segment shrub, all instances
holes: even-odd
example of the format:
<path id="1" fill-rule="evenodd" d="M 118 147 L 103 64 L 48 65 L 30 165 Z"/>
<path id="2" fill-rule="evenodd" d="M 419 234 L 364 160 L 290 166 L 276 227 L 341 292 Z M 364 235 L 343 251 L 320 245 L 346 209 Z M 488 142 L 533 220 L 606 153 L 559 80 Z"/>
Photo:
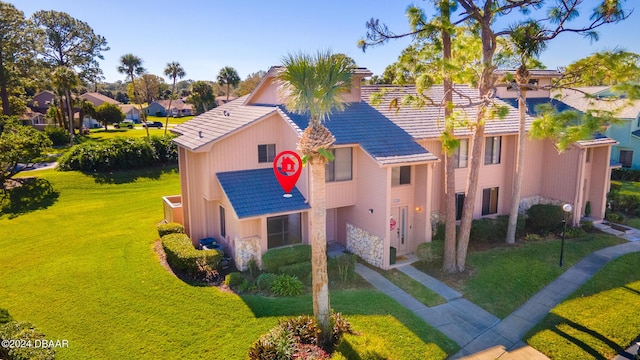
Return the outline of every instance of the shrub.
<path id="1" fill-rule="evenodd" d="M 265 254 L 262 255 L 262 262 L 264 272 L 278 273 L 281 266 L 289 265 L 303 262 L 311 260 L 311 246 L 301 244 L 288 247 L 278 248 L 268 250 Z"/>
<path id="2" fill-rule="evenodd" d="M 278 296 L 297 296 L 302 293 L 303 285 L 301 281 L 296 277 L 284 274 L 281 274 L 276 277 L 273 282 L 271 287 L 271 291 Z"/>
<path id="3" fill-rule="evenodd" d="M 157 226 L 158 233 L 160 237 L 161 238 L 166 235 L 177 233 L 181 233 L 183 234 L 185 230 L 183 225 L 178 223 L 172 222 L 170 223 L 164 223 Z"/>
<path id="4" fill-rule="evenodd" d="M 282 274 L 285 274 L 296 277 L 304 282 L 307 278 L 311 272 L 312 268 L 311 261 L 302 262 L 289 265 L 281 266 L 278 271 Z"/>
<path id="5" fill-rule="evenodd" d="M 616 211 L 623 212 L 629 214 L 634 214 L 640 202 L 640 198 L 636 195 L 630 194 L 626 194 L 614 193 L 610 198 L 611 210 Z"/>
<path id="6" fill-rule="evenodd" d="M 416 255 L 420 261 L 421 261 L 426 264 L 431 262 L 441 257 L 433 251 L 433 246 L 432 248 L 433 243 L 429 243 L 425 242 L 419 244 L 416 250 Z"/>
<path id="7" fill-rule="evenodd" d="M 619 169 L 612 169 L 611 180 L 628 181 L 632 181 L 636 182 L 640 181 L 640 171 L 638 170 L 626 169 L 623 168 Z M 613 186 L 615 184 L 611 184 L 613 188 Z"/>
<path id="8" fill-rule="evenodd" d="M 249 273 L 252 280 L 255 280 L 258 275 L 260 272 L 257 262 L 253 256 L 248 262 L 248 265 L 247 263 Z"/>
<path id="9" fill-rule="evenodd" d="M 334 258 L 329 259 L 327 265 L 329 278 L 337 280 L 343 283 L 346 283 L 354 279 L 355 279 L 355 267 L 357 259 L 357 256 L 352 254 L 342 254 Z"/>
<path id="10" fill-rule="evenodd" d="M 529 233 L 525 236 L 525 240 L 528 241 L 540 241 L 544 239 L 543 237 L 538 234 L 533 233 Z"/>
<path id="11" fill-rule="evenodd" d="M 0 325 L 3 324 L 10 322 L 13 320 L 8 311 L 8 310 L 0 308 Z"/>
<path id="12" fill-rule="evenodd" d="M 435 233 L 432 237 L 432 241 L 433 240 L 443 241 L 445 239 L 445 235 L 446 227 L 444 222 L 438 222 L 436 225 L 435 229 Z"/>
<path id="13" fill-rule="evenodd" d="M 222 252 L 217 250 L 198 250 L 193 247 L 191 240 L 187 235 L 178 233 L 162 236 L 162 244 L 165 251 L 168 263 L 174 268 L 185 271 L 194 278 L 208 275 L 203 273 L 203 269 L 206 269 L 205 265 L 213 269 L 217 269 L 222 256 Z"/>
<path id="14" fill-rule="evenodd" d="M 20 322 L 12 321 L 0 326 L 0 340 L 18 340 L 31 341 L 33 347 L 16 347 L 12 348 L 0 347 L 0 358 L 18 360 L 28 360 L 32 359 L 45 360 L 55 359 L 55 353 L 53 349 L 39 347 L 35 347 L 35 342 L 36 340 L 40 341 L 45 340 L 45 335 L 35 328 L 32 324 L 25 322 Z"/>
<path id="15" fill-rule="evenodd" d="M 270 273 L 263 273 L 258 276 L 257 281 L 256 280 L 258 289 L 263 290 L 270 290 L 273 284 L 273 283 L 278 276 L 278 275 Z"/>
<path id="16" fill-rule="evenodd" d="M 227 274 L 225 278 L 224 283 L 228 286 L 232 287 L 237 286 L 244 282 L 246 280 L 243 274 L 239 272 L 232 272 L 228 274 Z"/>
<path id="17" fill-rule="evenodd" d="M 69 134 L 64 128 L 56 126 L 48 125 L 44 127 L 44 131 L 47 136 L 51 141 L 54 146 L 58 146 L 67 145 L 69 142 Z"/>
<path id="18" fill-rule="evenodd" d="M 133 138 L 117 137 L 100 143 L 92 142 L 81 143 L 73 147 L 59 159 L 58 169 L 62 170 L 99 171 L 124 170 L 145 167 L 177 160 L 177 151 L 171 143 L 170 137 L 156 138 Z"/>
<path id="19" fill-rule="evenodd" d="M 488 218 L 478 219 L 472 221 L 470 238 L 477 242 L 496 243 L 505 241 L 508 229 L 509 215 L 503 215 L 495 218 L 496 219 Z M 524 234 L 524 229 L 525 221 L 522 216 L 518 216 L 516 226 L 516 238 L 521 238 Z"/>
<path id="20" fill-rule="evenodd" d="M 332 330 L 330 349 L 322 349 L 317 346 L 317 337 L 320 330 L 314 318 L 308 315 L 304 315 L 281 322 L 267 333 L 259 338 L 252 346 L 249 351 L 249 359 L 330 359 L 329 354 L 324 350 L 332 350 L 340 341 L 345 333 L 353 334 L 350 324 L 339 314 L 332 314 L 331 320 Z"/>
<path id="21" fill-rule="evenodd" d="M 620 214 L 612 212 L 609 212 L 605 214 L 605 219 L 610 222 L 613 223 L 621 223 L 624 221 L 624 217 Z"/>
<path id="22" fill-rule="evenodd" d="M 564 212 L 561 206 L 555 205 L 537 204 L 539 205 L 534 205 L 527 211 L 528 219 L 527 225 L 532 232 L 540 233 L 542 234 L 557 231 L 561 229 L 563 224 Z"/>
<path id="23" fill-rule="evenodd" d="M 237 290 L 242 293 L 250 293 L 256 290 L 256 285 L 253 284 L 253 283 L 246 279 L 244 279 L 244 280 L 241 284 L 237 286 Z"/>
<path id="24" fill-rule="evenodd" d="M 593 231 L 594 227 L 593 222 L 594 221 L 588 220 L 581 222 L 581 227 L 584 231 L 588 233 Z"/>
<path id="25" fill-rule="evenodd" d="M 587 236 L 587 234 L 585 230 L 579 227 L 575 227 L 577 228 L 567 228 L 565 236 L 567 239 L 571 239 L 582 238 Z"/>
<path id="26" fill-rule="evenodd" d="M 585 207 L 585 216 L 590 216 L 591 212 L 591 202 L 589 201 L 587 201 Z"/>

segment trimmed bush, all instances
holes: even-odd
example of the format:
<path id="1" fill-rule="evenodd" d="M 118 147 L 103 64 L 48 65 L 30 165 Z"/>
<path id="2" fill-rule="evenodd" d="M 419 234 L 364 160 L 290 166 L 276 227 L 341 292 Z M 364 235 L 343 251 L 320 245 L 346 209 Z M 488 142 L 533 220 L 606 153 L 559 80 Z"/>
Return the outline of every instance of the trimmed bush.
<path id="1" fill-rule="evenodd" d="M 181 224 L 173 222 L 169 223 L 164 223 L 157 226 L 158 233 L 161 239 L 163 236 L 176 233 L 184 233 L 185 231 L 184 226 Z"/>
<path id="2" fill-rule="evenodd" d="M 13 320 L 8 311 L 8 310 L 0 308 L 0 324 L 4 324 L 12 321 Z"/>
<path id="3" fill-rule="evenodd" d="M 241 293 L 251 293 L 255 291 L 256 289 L 256 285 L 255 285 L 251 282 L 249 280 L 245 279 L 241 284 L 237 286 L 237 290 Z"/>
<path id="4" fill-rule="evenodd" d="M 507 234 L 509 217 L 508 215 L 502 215 L 494 219 L 490 218 L 477 219 L 472 221 L 470 237 L 474 242 L 478 242 L 495 243 L 504 242 Z M 525 221 L 522 216 L 518 216 L 516 228 L 516 238 L 521 238 L 524 234 L 524 229 Z"/>
<path id="5" fill-rule="evenodd" d="M 299 263 L 311 260 L 311 246 L 309 245 L 300 244 L 288 247 L 278 248 L 268 250 L 265 254 L 262 255 L 262 259 L 263 271 L 271 273 L 280 273 L 280 267 L 283 266 Z"/>
<path id="6" fill-rule="evenodd" d="M 614 193 L 610 193 L 609 199 L 612 210 L 622 212 L 629 214 L 635 214 L 637 208 L 640 203 L 640 199 L 637 195 L 629 194 L 621 194 L 618 192 Z"/>
<path id="7" fill-rule="evenodd" d="M 205 276 L 203 273 L 209 267 L 216 270 L 222 257 L 222 252 L 217 250 L 198 250 L 193 247 L 191 240 L 186 234 L 177 233 L 162 236 L 162 244 L 165 251 L 168 263 L 174 268 L 185 271 L 191 276 L 195 278 Z"/>
<path id="8" fill-rule="evenodd" d="M 311 261 L 306 261 L 298 263 L 289 265 L 281 266 L 279 270 L 281 274 L 285 274 L 296 277 L 304 282 L 311 272 L 312 268 Z"/>
<path id="9" fill-rule="evenodd" d="M 79 144 L 73 147 L 59 159 L 58 169 L 65 171 L 71 170 L 90 171 L 98 171 L 125 170 L 151 166 L 177 160 L 177 149 L 171 143 L 171 136 L 159 138 L 132 138 L 118 137 L 101 142 L 88 142 Z"/>
<path id="10" fill-rule="evenodd" d="M 276 277 L 273 282 L 271 288 L 271 292 L 278 296 L 297 296 L 301 294 L 303 289 L 303 285 L 301 281 L 296 277 L 284 274 L 281 274 Z"/>
<path id="11" fill-rule="evenodd" d="M 32 347 L 16 347 L 12 348 L 0 347 L 0 358 L 4 359 L 21 360 L 29 360 L 33 359 L 44 360 L 51 360 L 55 358 L 55 351 L 52 349 L 35 346 L 35 340 L 41 341 L 45 340 L 45 335 L 34 327 L 31 323 L 21 322 L 12 321 L 0 326 L 0 340 L 16 340 L 31 341 Z"/>
<path id="12" fill-rule="evenodd" d="M 341 282 L 346 283 L 355 279 L 355 267 L 357 260 L 357 256 L 352 254 L 342 254 L 336 257 L 328 259 L 328 275 L 331 280 L 336 280 Z"/>
<path id="13" fill-rule="evenodd" d="M 613 169 L 611 175 L 611 179 L 613 180 L 626 181 L 630 181 L 639 182 L 640 180 L 640 170 L 635 170 L 623 168 L 619 169 Z M 611 184 L 613 189 L 613 184 Z"/>
<path id="14" fill-rule="evenodd" d="M 44 127 L 44 131 L 47 136 L 51 141 L 54 146 L 61 146 L 69 144 L 70 137 L 69 133 L 64 128 L 56 126 L 48 125 Z"/>
<path id="15" fill-rule="evenodd" d="M 581 228 L 587 232 L 587 233 L 592 232 L 594 228 L 593 221 L 589 220 L 587 221 L 582 221 L 581 224 Z"/>
<path id="16" fill-rule="evenodd" d="M 228 286 L 232 287 L 237 286 L 243 283 L 246 279 L 242 273 L 238 272 L 232 272 L 228 274 L 227 274 L 225 278 L 224 283 Z"/>
<path id="17" fill-rule="evenodd" d="M 278 275 L 270 273 L 263 273 L 258 276 L 257 281 L 257 285 L 258 289 L 263 290 L 270 290 L 273 284 L 273 283 L 278 276 Z"/>
<path id="18" fill-rule="evenodd" d="M 533 205 L 527 212 L 528 218 L 527 225 L 530 231 L 542 234 L 558 231 L 562 229 L 563 224 L 564 212 L 561 206 L 555 205 L 537 204 L 539 205 Z"/>
<path id="19" fill-rule="evenodd" d="M 587 236 L 587 232 L 582 228 L 578 227 L 574 228 L 567 228 L 566 233 L 566 238 L 569 239 L 583 238 Z"/>
<path id="20" fill-rule="evenodd" d="M 605 214 L 605 219 L 611 223 L 622 223 L 624 220 L 624 216 L 620 214 L 612 212 L 609 212 Z"/>

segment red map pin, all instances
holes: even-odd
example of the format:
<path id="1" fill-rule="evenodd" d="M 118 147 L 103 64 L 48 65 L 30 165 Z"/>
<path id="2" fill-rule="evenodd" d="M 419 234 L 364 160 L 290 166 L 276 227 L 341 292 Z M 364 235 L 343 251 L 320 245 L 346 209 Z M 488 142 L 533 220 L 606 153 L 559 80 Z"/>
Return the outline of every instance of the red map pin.
<path id="1" fill-rule="evenodd" d="M 302 169 L 302 161 L 300 157 L 296 152 L 286 150 L 278 153 L 273 162 L 273 167 L 275 175 L 280 185 L 285 192 L 284 197 L 292 197 L 291 192 L 300 176 Z"/>

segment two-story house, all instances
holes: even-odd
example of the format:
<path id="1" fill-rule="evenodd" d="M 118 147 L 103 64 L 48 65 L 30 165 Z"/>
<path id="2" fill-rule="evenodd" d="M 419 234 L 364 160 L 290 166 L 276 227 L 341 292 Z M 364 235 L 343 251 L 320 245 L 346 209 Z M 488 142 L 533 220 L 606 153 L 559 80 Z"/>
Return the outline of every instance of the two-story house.
<path id="1" fill-rule="evenodd" d="M 419 243 L 431 240 L 433 225 L 442 218 L 444 210 L 444 168 L 439 137 L 443 128 L 441 108 L 434 107 L 393 109 L 388 106 L 392 99 L 416 92 L 413 86 L 362 86 L 362 78 L 372 75 L 367 69 L 355 69 L 351 90 L 343 97 L 349 103 L 344 112 L 335 112 L 325 124 L 337 139 L 332 149 L 335 159 L 326 167 L 327 241 L 339 243 L 375 266 L 389 268 L 394 250 L 399 255 L 413 252 Z M 178 148 L 182 193 L 180 198 L 173 197 L 173 206 L 182 209 L 181 216 L 187 232 L 195 242 L 204 237 L 215 237 L 235 260 L 238 267 L 243 269 L 251 256 L 260 262 L 260 255 L 271 248 L 308 242 L 309 216 L 309 171 L 304 168 L 290 198 L 285 198 L 273 172 L 272 161 L 281 150 L 295 150 L 298 138 L 309 122 L 306 116 L 291 113 L 281 104 L 276 77 L 280 68 L 274 66 L 252 93 L 200 115 L 174 128 Z M 587 201 L 591 202 L 592 218 L 603 219 L 609 180 L 609 155 L 612 139 L 602 138 L 581 142 L 559 155 L 551 142 L 529 140 L 522 197 L 523 208 L 539 202 L 571 203 L 576 209 L 583 209 Z M 513 183 L 518 123 L 518 111 L 513 107 L 505 119 L 489 121 L 486 125 L 482 165 L 474 217 L 490 217 L 508 213 Z M 456 135 L 462 139 L 457 158 L 456 185 L 458 204 L 464 199 L 471 146 L 471 131 L 464 127 L 456 130 Z M 477 97 L 477 90 L 457 85 L 455 102 L 462 104 Z M 381 105 L 373 106 L 369 96 L 385 88 Z M 477 113 L 475 107 L 466 107 L 461 114 L 472 121 Z M 442 87 L 434 86 L 427 95 L 435 99 L 442 96 Z M 499 105 L 509 105 L 498 98 Z M 579 213 L 572 221 L 579 222 Z"/>

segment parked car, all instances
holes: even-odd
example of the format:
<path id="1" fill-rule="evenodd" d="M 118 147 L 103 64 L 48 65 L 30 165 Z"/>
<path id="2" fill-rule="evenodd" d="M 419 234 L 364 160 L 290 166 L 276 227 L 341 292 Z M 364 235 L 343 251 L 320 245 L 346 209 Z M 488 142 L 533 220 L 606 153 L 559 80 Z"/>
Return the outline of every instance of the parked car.
<path id="1" fill-rule="evenodd" d="M 151 127 L 162 128 L 163 126 L 162 122 L 158 121 L 155 121 L 151 122 L 143 123 L 143 127 L 147 127 L 147 126 L 151 128 Z"/>
<path id="2" fill-rule="evenodd" d="M 124 120 L 120 123 L 114 123 L 114 127 L 117 129 L 121 128 L 122 127 L 126 127 L 130 129 L 134 128 L 135 123 L 131 120 Z"/>

